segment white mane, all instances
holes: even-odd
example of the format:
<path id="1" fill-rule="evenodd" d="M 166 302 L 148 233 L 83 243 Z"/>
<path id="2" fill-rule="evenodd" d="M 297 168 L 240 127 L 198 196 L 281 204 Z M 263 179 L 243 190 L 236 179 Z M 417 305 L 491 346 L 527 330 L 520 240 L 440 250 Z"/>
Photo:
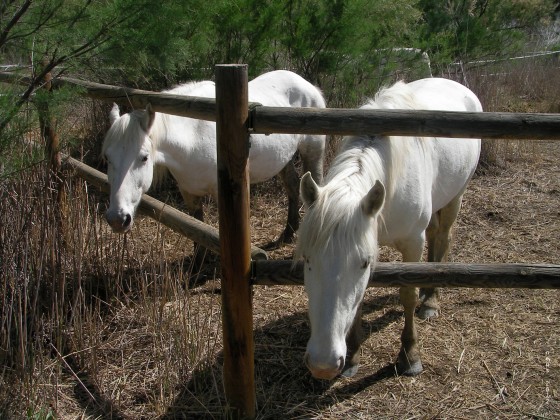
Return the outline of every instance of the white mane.
<path id="1" fill-rule="evenodd" d="M 377 259 L 377 221 L 363 216 L 360 206 L 360 202 L 377 180 L 382 180 L 389 196 L 401 167 L 403 154 L 408 153 L 412 139 L 405 140 L 398 137 L 362 136 L 352 136 L 344 139 L 339 151 L 325 179 L 325 186 L 321 188 L 318 198 L 307 210 L 298 234 L 299 240 L 296 249 L 296 259 L 303 258 L 308 250 L 316 248 L 327 249 L 334 238 L 339 242 L 335 248 L 349 250 L 353 248 L 363 257 L 372 256 Z M 404 82 L 398 82 L 392 86 L 380 90 L 373 100 L 369 100 L 361 109 L 415 109 L 415 102 L 412 92 Z"/>
<path id="2" fill-rule="evenodd" d="M 372 256 L 376 258 L 377 247 L 376 228 L 372 219 L 364 218 L 360 205 L 361 200 L 373 185 L 372 178 L 376 178 L 377 169 L 373 163 L 375 159 L 375 155 L 367 152 L 367 143 L 373 141 L 365 138 L 349 138 L 344 145 L 344 150 L 336 158 L 317 199 L 307 210 L 298 234 L 299 240 L 296 249 L 296 260 L 305 256 L 307 250 L 319 247 L 327 250 L 331 241 L 336 237 L 338 249 L 349 249 L 354 246 L 358 254 L 364 257 Z"/>
<path id="3" fill-rule="evenodd" d="M 360 108 L 365 109 L 417 109 L 417 104 L 411 89 L 407 84 L 402 81 L 399 81 L 390 87 L 386 87 L 377 92 L 373 100 L 371 99 L 364 105 Z"/>
<path id="4" fill-rule="evenodd" d="M 200 96 L 192 93 L 193 91 L 200 89 L 214 89 L 215 84 L 211 81 L 205 81 L 194 81 L 185 83 L 168 90 L 162 92 L 164 93 L 168 93 L 172 94 L 190 96 L 188 95 L 196 96 Z"/>
<path id="5" fill-rule="evenodd" d="M 193 81 L 175 87 L 169 90 L 167 90 L 162 92 L 176 95 L 193 96 L 200 96 L 205 97 L 209 96 L 209 92 L 214 93 L 214 82 L 210 81 Z M 156 112 L 154 122 L 150 132 L 150 139 L 152 142 L 152 152 L 158 149 L 160 141 L 167 133 L 169 119 L 177 117 L 169 114 Z"/>

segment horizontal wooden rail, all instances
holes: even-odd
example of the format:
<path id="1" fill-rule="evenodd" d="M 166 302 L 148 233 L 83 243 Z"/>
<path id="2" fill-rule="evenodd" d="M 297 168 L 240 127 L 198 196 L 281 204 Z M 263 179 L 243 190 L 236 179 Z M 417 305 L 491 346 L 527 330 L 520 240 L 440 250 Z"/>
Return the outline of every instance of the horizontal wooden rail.
<path id="1" fill-rule="evenodd" d="M 560 289 L 560 265 L 530 264 L 470 264 L 448 263 L 385 263 L 381 262 L 376 265 L 375 271 L 370 278 L 369 286 L 394 287 L 406 286 L 423 287 L 458 287 L 481 288 L 518 288 L 541 289 Z M 286 260 L 271 260 L 269 261 L 253 261 L 252 266 L 252 282 L 256 285 L 303 285 L 303 263 L 299 262 L 294 265 L 292 261 Z"/>
<path id="2" fill-rule="evenodd" d="M 416 110 L 379 110 L 298 108 L 261 106 L 256 103 L 249 103 L 250 115 L 249 128 L 252 132 L 265 134 L 282 133 L 347 135 L 402 135 L 497 139 L 560 140 L 560 114 L 482 112 L 484 113 Z M 212 121 L 216 119 L 216 109 L 215 100 L 211 98 L 192 97 L 106 85 L 65 77 L 53 79 L 54 86 L 73 85 L 84 88 L 84 95 L 101 100 L 131 105 L 135 108 L 144 108 L 149 102 L 155 111 L 176 115 Z M 31 78 L 18 76 L 13 73 L 0 72 L 0 82 L 27 84 L 31 82 Z"/>
<path id="3" fill-rule="evenodd" d="M 218 230 L 162 202 L 144 194 L 138 209 L 173 230 L 187 237 L 220 255 L 220 246 Z M 106 175 L 71 157 L 65 157 L 65 161 L 72 166 L 80 177 L 105 192 L 109 192 L 109 187 Z M 255 246 L 251 246 L 251 256 L 253 260 L 263 259 L 267 259 L 267 253 L 263 250 Z"/>
<path id="4" fill-rule="evenodd" d="M 215 121 L 216 117 L 216 110 L 215 99 L 210 98 L 194 97 L 157 92 L 107 85 L 66 77 L 56 77 L 52 82 L 54 87 L 60 87 L 69 85 L 79 87 L 84 89 L 83 94 L 94 99 L 98 99 L 108 102 L 114 102 L 120 105 L 130 105 L 134 108 L 145 108 L 149 102 L 153 109 L 158 112 L 193 118 L 210 121 Z M 15 83 L 23 85 L 27 85 L 32 82 L 31 78 L 12 73 L 0 72 L 0 82 Z"/>
<path id="5" fill-rule="evenodd" d="M 460 112 L 417 110 L 392 110 L 332 109 L 266 107 L 257 107 L 252 108 L 251 123 L 253 132 L 266 134 L 275 133 L 323 134 L 340 135 L 394 135 L 500 139 L 560 139 L 560 115 L 537 113 Z"/>

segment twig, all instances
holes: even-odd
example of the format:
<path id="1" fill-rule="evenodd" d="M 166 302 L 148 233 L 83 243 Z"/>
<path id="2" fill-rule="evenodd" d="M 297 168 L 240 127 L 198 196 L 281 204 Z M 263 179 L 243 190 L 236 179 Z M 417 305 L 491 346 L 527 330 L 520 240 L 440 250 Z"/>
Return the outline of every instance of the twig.
<path id="1" fill-rule="evenodd" d="M 516 404 L 525 394 L 531 387 L 531 385 L 529 385 L 519 396 L 515 401 L 513 404 L 513 405 L 517 405 Z"/>
<path id="2" fill-rule="evenodd" d="M 97 401 L 93 394 L 92 394 L 86 386 L 66 361 L 55 346 L 51 343 L 50 344 L 51 346 L 56 353 L 58 358 L 59 358 L 70 372 L 72 375 L 86 392 L 89 396 L 93 402 L 97 403 Z"/>
<path id="3" fill-rule="evenodd" d="M 466 349 L 463 349 L 462 351 L 458 362 L 457 371 L 458 375 L 460 372 L 460 370 L 462 362 L 464 355 Z"/>
<path id="4" fill-rule="evenodd" d="M 504 403 L 506 402 L 505 395 L 504 396 L 505 387 L 501 387 L 496 379 L 492 373 L 484 360 L 482 362 L 485 368 L 491 377 L 498 391 L 499 396 L 501 397 Z"/>

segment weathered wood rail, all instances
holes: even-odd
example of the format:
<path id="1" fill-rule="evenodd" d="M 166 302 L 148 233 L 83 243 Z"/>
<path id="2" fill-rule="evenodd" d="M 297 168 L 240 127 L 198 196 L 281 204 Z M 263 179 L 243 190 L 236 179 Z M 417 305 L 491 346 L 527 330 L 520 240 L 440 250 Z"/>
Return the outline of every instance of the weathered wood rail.
<path id="1" fill-rule="evenodd" d="M 347 135 L 365 134 L 388 135 L 411 135 L 498 139 L 523 139 L 527 140 L 552 139 L 560 140 L 560 115 L 540 113 L 464 112 L 405 110 L 316 109 L 310 108 L 282 108 L 261 106 L 257 103 L 248 103 L 249 110 L 248 129 L 254 133 L 289 133 Z M 94 99 L 130 105 L 135 108 L 144 108 L 149 102 L 155 111 L 176 115 L 212 121 L 216 121 L 216 103 L 214 99 L 208 98 L 192 97 L 120 87 L 84 81 L 66 77 L 61 77 L 52 80 L 54 88 L 66 85 L 78 86 L 83 89 L 83 94 Z M 27 84 L 31 78 L 20 77 L 12 73 L 0 72 L 0 82 Z"/>
<path id="2" fill-rule="evenodd" d="M 369 280 L 369 286 L 390 287 L 412 286 L 417 287 L 501 288 L 554 289 L 560 289 L 560 266 L 548 264 L 472 264 L 450 263 L 391 263 L 379 262 Z M 298 262 L 275 260 L 268 261 L 253 261 L 251 278 L 254 285 L 303 285 L 303 262 Z"/>
<path id="3" fill-rule="evenodd" d="M 560 116 L 555 114 L 482 112 L 484 113 L 413 110 L 393 110 L 329 109 L 256 107 L 252 111 L 252 130 L 257 133 L 288 133 L 350 135 L 372 134 L 381 135 L 428 136 L 497 139 L 525 139 L 529 140 L 546 139 L 560 139 Z"/>
<path id="4" fill-rule="evenodd" d="M 145 108 L 149 102 L 155 111 L 165 113 L 204 120 L 215 121 L 216 117 L 216 104 L 214 99 L 184 96 L 109 85 L 91 82 L 68 77 L 58 77 L 51 81 L 53 87 L 71 86 L 81 88 L 81 93 L 88 97 L 108 102 L 114 102 L 120 105 L 129 105 L 135 108 Z M 0 72 L 0 82 L 24 85 L 30 84 L 33 79 L 12 73 Z"/>
<path id="5" fill-rule="evenodd" d="M 193 241 L 218 254 L 220 253 L 220 249 L 219 230 L 204 223 L 144 193 L 139 206 L 139 209 L 142 213 L 151 217 L 173 230 L 193 240 Z M 63 161 L 72 167 L 80 177 L 104 192 L 109 192 L 110 187 L 106 175 L 71 157 L 65 156 Z M 253 245 L 251 247 L 251 258 L 255 260 L 267 259 L 267 252 Z"/>

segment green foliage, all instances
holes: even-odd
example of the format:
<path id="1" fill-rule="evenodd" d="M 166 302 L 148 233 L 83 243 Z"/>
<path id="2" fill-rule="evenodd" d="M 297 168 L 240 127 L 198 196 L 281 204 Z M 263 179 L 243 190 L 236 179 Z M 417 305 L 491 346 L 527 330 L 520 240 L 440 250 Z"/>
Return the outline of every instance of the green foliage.
<path id="1" fill-rule="evenodd" d="M 440 65 L 458 61 L 505 56 L 521 49 L 524 41 L 531 30 L 547 18 L 551 17 L 554 9 L 554 0 L 502 0 L 498 1 L 482 0 L 451 0 L 444 2 L 437 0 L 420 0 L 419 5 L 423 15 L 423 23 L 419 32 L 422 49 L 428 51 L 433 63 Z"/>
<path id="2" fill-rule="evenodd" d="M 328 89 L 333 80 L 370 79 L 368 73 L 377 73 L 379 51 L 405 47 L 419 48 L 428 52 L 435 63 L 446 63 L 506 53 L 519 46 L 528 30 L 551 15 L 556 4 L 555 0 L 451 0 L 444 2 L 437 0 L 370 1 L 366 0 L 219 0 L 212 2 L 200 0 L 177 1 L 123 0 L 96 2 L 84 2 L 80 0 L 46 0 L 30 3 L 29 9 L 9 32 L 10 36 L 0 44 L 2 56 L 9 61 L 24 62 L 31 59 L 35 66 L 45 57 L 66 67 L 66 71 L 101 81 L 153 89 L 163 88 L 185 80 L 213 77 L 213 66 L 218 63 L 248 63 L 252 77 L 273 68 L 290 68 L 315 83 L 322 84 Z M 5 26 L 13 14 L 26 2 L 17 0 L 5 7 L 1 14 L 1 24 Z"/>
<path id="3" fill-rule="evenodd" d="M 211 79 L 217 63 L 247 63 L 251 77 L 279 67 L 293 70 L 323 89 L 330 106 L 357 106 L 384 84 L 388 84 L 399 78 L 412 79 L 428 74 L 420 52 L 427 51 L 436 70 L 452 62 L 501 56 L 519 48 L 530 29 L 552 16 L 557 0 L 402 0 L 398 2 L 387 0 L 220 0 L 213 1 L 137 0 L 90 1 L 76 0 L 17 0 L 0 6 L 0 56 L 3 62 L 31 65 L 29 86 L 10 91 L 0 112 L 0 150 L 3 168 L 12 165 L 15 171 L 25 159 L 15 159 L 19 155 L 13 141 L 37 121 L 29 112 L 29 101 L 35 96 L 38 102 L 43 96 L 34 94 L 41 85 L 41 72 L 50 70 L 100 82 L 157 90 L 188 80 Z M 48 95 L 48 102 L 63 96 Z"/>
<path id="4" fill-rule="evenodd" d="M 209 67 L 205 62 L 207 51 L 212 48 L 213 41 L 205 27 L 210 18 L 214 3 L 195 0 L 180 2 L 169 0 L 154 2 L 147 0 L 120 0 L 108 3 L 107 9 L 100 13 L 98 18 L 107 21 L 110 15 L 128 16 L 113 24 L 111 29 L 112 37 L 98 50 L 104 73 L 103 77 L 113 82 L 117 81 L 133 87 L 138 86 L 145 88 L 157 89 L 176 83 L 178 77 L 186 76 L 190 78 L 198 78 L 201 74 L 199 67 Z M 92 69 L 95 73 L 99 73 L 99 68 Z"/>
<path id="5" fill-rule="evenodd" d="M 10 94 L 19 99 L 7 102 L 0 112 L 0 152 L 5 151 L 11 137 L 21 131 L 23 122 L 14 122 L 40 85 L 40 73 L 44 68 L 102 82 L 158 90 L 189 80 L 213 78 L 215 63 L 247 63 L 251 78 L 267 70 L 282 68 L 293 70 L 323 89 L 331 106 L 356 106 L 380 87 L 399 78 L 413 79 L 427 72 L 422 68 L 415 73 L 405 72 L 407 67 L 425 66 L 418 51 L 427 51 L 434 66 L 443 66 L 451 62 L 496 57 L 518 49 L 531 29 L 551 16 L 558 0 L 402 0 L 398 2 L 386 0 L 218 0 L 211 2 L 200 0 L 177 1 L 125 0 L 86 2 L 80 0 L 17 0 L 0 6 L 0 56 L 4 62 L 30 64 L 32 80 L 28 86 Z"/>
<path id="6" fill-rule="evenodd" d="M 32 123 L 30 120 L 34 114 L 28 112 L 32 104 L 21 107 L 16 107 L 15 100 L 18 96 L 19 92 L 14 86 L 7 86 L 0 90 L 0 121 L 10 117 L 11 121 L 0 134 L 0 180 L 7 174 L 16 172 L 26 165 L 29 161 L 29 155 L 25 151 L 29 148 L 25 143 L 25 135 Z M 33 161 L 35 161 L 43 157 L 35 155 Z"/>

